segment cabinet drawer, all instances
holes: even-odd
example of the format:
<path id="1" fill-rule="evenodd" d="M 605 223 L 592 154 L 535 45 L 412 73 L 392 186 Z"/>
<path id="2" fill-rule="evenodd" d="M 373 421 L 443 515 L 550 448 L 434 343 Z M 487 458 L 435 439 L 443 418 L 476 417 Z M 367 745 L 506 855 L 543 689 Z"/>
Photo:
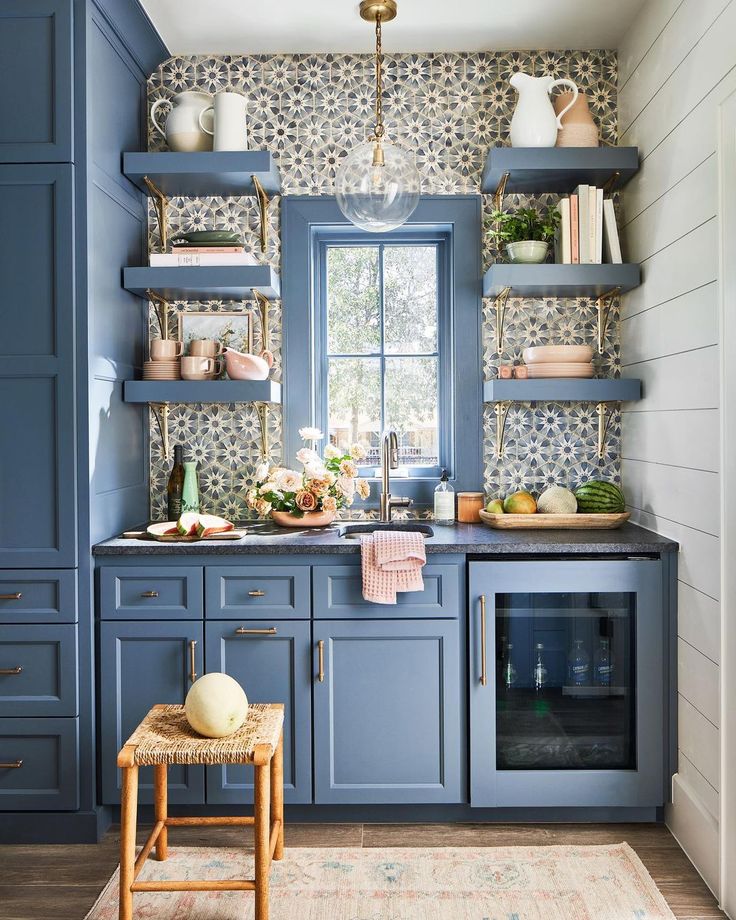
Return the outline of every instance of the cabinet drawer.
<path id="1" fill-rule="evenodd" d="M 11 623 L 72 623 L 77 621 L 76 586 L 76 572 L 72 570 L 5 570 L 0 571 L 0 624 Z"/>
<path id="2" fill-rule="evenodd" d="M 74 718 L 44 718 L 24 719 L 2 718 L 0 722 L 0 810 L 31 810 L 35 811 L 72 810 L 78 808 L 77 758 L 78 754 L 78 721 Z"/>
<path id="3" fill-rule="evenodd" d="M 0 712 L 5 716 L 73 716 L 77 714 L 77 646 L 76 625 L 20 626 L 4 626 L 0 631 Z"/>
<path id="4" fill-rule="evenodd" d="M 197 567 L 142 567 L 101 567 L 100 572 L 100 618 L 105 619 L 201 619 L 203 615 L 203 582 L 202 569 Z"/>
<path id="5" fill-rule="evenodd" d="M 223 619 L 310 618 L 310 570 L 308 566 L 295 566 L 291 567 L 251 565 L 248 566 L 206 567 L 206 617 Z"/>
<path id="6" fill-rule="evenodd" d="M 460 607 L 458 566 L 449 564 L 428 564 L 423 567 L 424 590 L 417 592 L 398 593 L 396 605 L 385 605 L 368 602 L 362 597 L 362 580 L 360 566 L 336 566 L 314 567 L 314 617 L 334 619 L 357 618 L 363 619 L 396 617 L 401 618 L 426 617 L 458 618 Z"/>

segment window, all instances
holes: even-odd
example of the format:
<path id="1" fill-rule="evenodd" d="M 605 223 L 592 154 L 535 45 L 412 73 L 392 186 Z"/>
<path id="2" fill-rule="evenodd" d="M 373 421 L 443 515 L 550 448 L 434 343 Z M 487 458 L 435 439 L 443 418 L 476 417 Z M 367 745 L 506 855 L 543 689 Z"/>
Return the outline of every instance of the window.
<path id="1" fill-rule="evenodd" d="M 369 234 L 347 223 L 332 197 L 286 196 L 282 208 L 282 306 L 284 386 L 283 401 L 284 461 L 291 462 L 300 444 L 298 428 L 316 424 L 338 444 L 362 443 L 368 451 L 362 474 L 370 478 L 380 475 L 380 442 L 382 430 L 393 427 L 399 436 L 401 469 L 392 472 L 396 493 L 407 495 L 418 504 L 429 504 L 441 469 L 447 469 L 455 489 L 479 489 L 482 485 L 482 374 L 480 336 L 480 280 L 481 224 L 479 195 L 424 197 L 406 226 L 387 234 Z M 374 485 L 371 503 L 377 503 L 379 489 Z"/>
<path id="2" fill-rule="evenodd" d="M 395 475 L 436 477 L 449 460 L 440 441 L 440 431 L 446 430 L 443 365 L 450 360 L 451 351 L 442 319 L 449 319 L 449 307 L 442 283 L 445 238 L 433 234 L 396 234 L 394 242 L 373 243 L 369 234 L 356 239 L 353 233 L 347 241 L 338 233 L 320 241 L 320 261 L 322 302 L 317 314 L 323 324 L 322 399 L 322 425 L 332 442 L 342 446 L 360 442 L 367 450 L 363 475 L 371 475 L 380 464 L 380 433 L 391 427 L 399 437 L 401 469 Z"/>

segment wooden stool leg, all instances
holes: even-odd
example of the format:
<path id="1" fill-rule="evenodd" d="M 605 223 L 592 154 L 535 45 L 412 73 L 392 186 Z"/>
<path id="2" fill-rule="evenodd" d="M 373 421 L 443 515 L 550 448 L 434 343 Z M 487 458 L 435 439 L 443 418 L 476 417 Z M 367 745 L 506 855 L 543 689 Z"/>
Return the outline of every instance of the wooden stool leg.
<path id="1" fill-rule="evenodd" d="M 122 769 L 122 779 L 121 818 L 120 843 L 120 875 L 119 920 L 132 920 L 133 912 L 133 895 L 131 889 L 134 879 L 134 871 L 136 836 L 138 785 L 138 767 L 134 765 Z"/>
<path id="2" fill-rule="evenodd" d="M 268 920 L 269 910 L 270 833 L 269 794 L 270 764 L 255 765 L 255 820 L 254 824 L 255 848 L 255 920 Z"/>
<path id="3" fill-rule="evenodd" d="M 167 818 L 167 764 L 156 764 L 154 768 L 155 822 L 161 821 L 165 822 Z M 159 861 L 165 861 L 168 856 L 168 829 L 164 826 L 160 832 L 156 844 L 156 856 Z"/>
<path id="4" fill-rule="evenodd" d="M 273 855 L 274 860 L 282 860 L 284 851 L 284 803 L 283 780 L 283 731 L 276 749 L 271 760 L 270 773 L 271 791 L 271 819 L 280 821 L 279 832 Z"/>

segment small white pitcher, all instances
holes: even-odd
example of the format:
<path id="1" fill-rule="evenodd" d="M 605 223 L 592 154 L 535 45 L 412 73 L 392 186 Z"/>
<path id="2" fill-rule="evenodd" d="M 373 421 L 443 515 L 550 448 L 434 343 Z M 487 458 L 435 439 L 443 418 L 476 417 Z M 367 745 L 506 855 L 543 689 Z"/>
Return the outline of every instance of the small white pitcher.
<path id="1" fill-rule="evenodd" d="M 561 117 L 577 102 L 578 89 L 574 81 L 564 78 L 554 80 L 551 76 L 537 77 L 521 73 L 515 73 L 509 83 L 518 91 L 519 97 L 511 122 L 510 131 L 512 147 L 555 147 L 557 139 L 557 133 L 562 127 Z M 569 104 L 556 115 L 550 97 L 551 93 L 556 86 L 566 86 L 572 90 L 572 98 Z"/>
<path id="2" fill-rule="evenodd" d="M 199 122 L 201 129 L 214 137 L 213 147 L 215 151 L 247 151 L 246 97 L 236 92 L 221 91 L 215 95 L 214 104 L 200 113 Z M 214 112 L 214 131 L 210 130 L 204 123 L 205 118 L 210 112 Z"/>
<path id="3" fill-rule="evenodd" d="M 151 119 L 156 129 L 165 139 L 170 150 L 177 152 L 194 152 L 212 150 L 211 133 L 202 124 L 201 113 L 210 107 L 212 99 L 209 94 L 196 91 L 187 91 L 178 94 L 172 100 L 160 99 L 153 104 L 150 114 Z M 166 120 L 165 129 L 161 127 L 155 115 L 162 105 L 171 105 L 172 108 Z"/>

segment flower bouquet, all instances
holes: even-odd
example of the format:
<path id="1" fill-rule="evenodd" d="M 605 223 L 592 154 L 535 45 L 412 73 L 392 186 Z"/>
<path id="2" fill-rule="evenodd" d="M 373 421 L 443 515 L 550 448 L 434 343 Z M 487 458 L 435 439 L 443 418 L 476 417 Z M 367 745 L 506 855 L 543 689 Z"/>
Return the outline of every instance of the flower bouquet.
<path id="1" fill-rule="evenodd" d="M 364 499 L 370 495 L 370 484 L 360 477 L 356 463 L 365 457 L 365 449 L 356 443 L 348 452 L 332 444 L 327 444 L 321 457 L 316 448 L 316 443 L 324 437 L 317 428 L 302 428 L 299 432 L 301 438 L 312 446 L 305 446 L 297 452 L 296 459 L 304 467 L 301 472 L 283 467 L 272 467 L 267 463 L 261 464 L 256 473 L 256 484 L 247 494 L 247 505 L 261 516 L 270 515 L 276 524 L 289 527 L 324 526 L 332 523 L 338 510 L 352 505 L 356 497 Z"/>

